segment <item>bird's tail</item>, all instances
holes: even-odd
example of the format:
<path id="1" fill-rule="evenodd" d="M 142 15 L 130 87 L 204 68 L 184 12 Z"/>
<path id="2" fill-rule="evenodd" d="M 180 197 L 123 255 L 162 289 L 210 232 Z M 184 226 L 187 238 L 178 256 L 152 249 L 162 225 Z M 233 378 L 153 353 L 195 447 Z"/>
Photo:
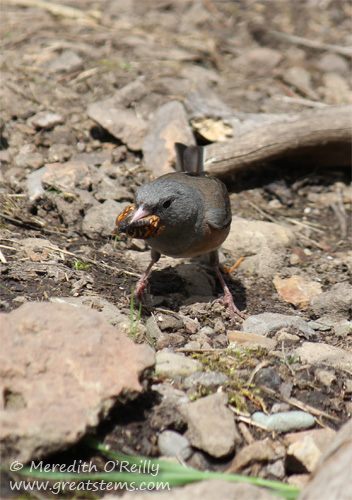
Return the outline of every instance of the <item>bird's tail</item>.
<path id="1" fill-rule="evenodd" d="M 201 146 L 187 146 L 181 143 L 175 143 L 176 159 L 176 171 L 181 172 L 185 172 L 198 174 L 204 171 L 205 149 Z"/>

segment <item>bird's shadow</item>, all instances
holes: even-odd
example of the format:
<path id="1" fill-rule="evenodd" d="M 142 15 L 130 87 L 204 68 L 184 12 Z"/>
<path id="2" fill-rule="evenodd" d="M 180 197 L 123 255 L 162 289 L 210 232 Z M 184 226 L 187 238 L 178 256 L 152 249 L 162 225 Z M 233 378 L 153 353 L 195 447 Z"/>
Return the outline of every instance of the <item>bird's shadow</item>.
<path id="1" fill-rule="evenodd" d="M 188 264 L 182 263 L 159 270 L 153 270 L 149 279 L 149 291 L 154 298 L 157 297 L 160 305 L 168 306 L 171 309 L 175 309 L 185 304 L 190 305 L 197 302 L 209 302 L 221 297 L 224 292 L 215 271 L 212 267 L 201 264 L 197 265 L 193 260 Z M 223 273 L 225 281 L 233 296 L 236 306 L 241 310 L 245 310 L 247 302 L 246 289 L 240 280 L 233 278 L 230 274 Z M 198 276 L 202 277 L 209 282 L 209 293 L 202 294 L 202 288 L 197 289 L 195 286 L 190 287 L 190 282 L 194 276 L 195 269 Z M 182 276 L 179 271 L 182 266 Z"/>

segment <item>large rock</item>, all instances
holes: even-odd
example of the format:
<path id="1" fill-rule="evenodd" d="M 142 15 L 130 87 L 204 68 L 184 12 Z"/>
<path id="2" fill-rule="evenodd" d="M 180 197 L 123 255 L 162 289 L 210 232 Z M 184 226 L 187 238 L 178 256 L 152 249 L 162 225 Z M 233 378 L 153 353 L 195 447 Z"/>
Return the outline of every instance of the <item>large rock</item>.
<path id="1" fill-rule="evenodd" d="M 109 199 L 103 203 L 93 207 L 88 210 L 82 222 L 82 230 L 89 238 L 106 237 L 110 236 L 115 226 L 115 222 L 118 215 L 129 203 L 127 202 L 116 202 L 115 200 Z"/>
<path id="2" fill-rule="evenodd" d="M 250 221 L 237 217 L 233 217 L 231 228 L 229 235 L 222 246 L 222 249 L 232 255 L 235 260 L 244 255 L 245 258 L 241 265 L 241 269 L 251 274 L 257 275 L 261 277 L 270 278 L 274 276 L 282 261 L 285 249 L 293 245 L 295 241 L 295 236 L 292 230 L 282 225 L 270 222 L 256 221 Z"/>
<path id="3" fill-rule="evenodd" d="M 185 434 L 192 446 L 200 449 L 217 458 L 223 457 L 229 455 L 241 440 L 237 430 L 233 415 L 227 406 L 227 395 L 223 393 L 217 393 L 204 397 L 194 402 L 185 404 L 180 408 L 188 425 L 188 429 Z"/>
<path id="4" fill-rule="evenodd" d="M 145 165 L 156 177 L 173 171 L 171 165 L 175 159 L 174 142 L 180 142 L 191 146 L 195 143 L 192 131 L 188 123 L 187 115 L 183 106 L 179 101 L 171 101 L 161 106 L 156 112 L 150 123 L 148 133 L 145 138 L 143 144 L 143 153 Z"/>
<path id="5" fill-rule="evenodd" d="M 82 437 L 86 431 L 97 425 L 100 419 L 106 415 L 122 393 L 125 397 L 141 391 L 139 377 L 144 370 L 154 364 L 154 353 L 150 347 L 137 345 L 109 324 L 98 311 L 76 308 L 65 304 L 27 303 L 9 314 L 1 314 L 0 322 L 2 326 L 2 346 L 0 353 L 2 404 L 0 411 L 2 462 L 7 464 L 15 460 L 25 463 L 32 459 L 38 459 L 48 454 L 67 447 Z"/>
<path id="6" fill-rule="evenodd" d="M 77 188 L 85 190 L 89 189 L 91 182 L 91 177 L 89 168 L 84 161 L 71 161 L 64 163 L 55 163 L 47 165 L 42 177 L 41 181 L 44 188 L 48 188 L 66 192 L 73 192 Z"/>
<path id="7" fill-rule="evenodd" d="M 349 420 L 339 431 L 329 447 L 323 454 L 320 459 L 317 468 L 314 472 L 309 483 L 300 494 L 297 500 L 322 500 L 326 499 L 333 500 L 351 500 L 351 468 L 352 446 L 352 420 Z"/>
<path id="8" fill-rule="evenodd" d="M 88 116 L 99 124 L 111 134 L 125 144 L 133 151 L 137 151 L 142 149 L 142 145 L 147 129 L 147 123 L 134 108 L 134 104 L 140 101 L 148 94 L 148 90 L 143 83 L 137 80 L 116 91 L 115 95 L 107 99 L 93 103 L 88 106 L 87 112 Z"/>
<path id="9" fill-rule="evenodd" d="M 327 314 L 340 314 L 350 316 L 352 309 L 352 286 L 348 283 L 339 283 L 335 285 L 328 291 L 312 298 L 309 304 L 315 315 L 320 316 Z"/>
<path id="10" fill-rule="evenodd" d="M 273 313 L 267 312 L 251 316 L 244 321 L 242 327 L 244 332 L 248 332 L 259 335 L 270 335 L 275 333 L 284 328 L 291 333 L 296 333 L 298 332 L 308 338 L 315 335 L 314 331 L 300 316 L 291 316 L 278 313 Z"/>

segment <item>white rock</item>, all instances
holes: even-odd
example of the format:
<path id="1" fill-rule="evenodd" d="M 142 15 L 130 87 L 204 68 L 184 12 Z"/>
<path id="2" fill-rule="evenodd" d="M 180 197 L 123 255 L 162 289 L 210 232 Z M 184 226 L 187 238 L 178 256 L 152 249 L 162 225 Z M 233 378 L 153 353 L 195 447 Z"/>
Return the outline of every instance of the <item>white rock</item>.
<path id="1" fill-rule="evenodd" d="M 284 249 L 293 245 L 295 241 L 295 236 L 292 230 L 282 225 L 269 222 L 255 221 L 249 221 L 236 217 L 232 219 L 231 229 L 229 235 L 223 244 L 222 249 L 232 255 L 234 259 L 244 255 L 245 259 L 241 264 L 241 268 L 249 273 L 268 278 L 277 273 L 277 269 L 281 262 L 283 257 Z"/>

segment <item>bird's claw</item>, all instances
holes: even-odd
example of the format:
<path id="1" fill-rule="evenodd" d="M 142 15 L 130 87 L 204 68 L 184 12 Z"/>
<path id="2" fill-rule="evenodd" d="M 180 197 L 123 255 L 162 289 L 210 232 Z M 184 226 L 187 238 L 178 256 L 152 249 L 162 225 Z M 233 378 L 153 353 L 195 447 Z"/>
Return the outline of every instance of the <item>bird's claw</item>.
<path id="1" fill-rule="evenodd" d="M 221 297 L 215 300 L 226 306 L 227 306 L 229 314 L 231 321 L 234 321 L 236 315 L 242 319 L 246 319 L 248 316 L 244 311 L 240 311 L 235 304 L 231 293 L 226 293 Z"/>

